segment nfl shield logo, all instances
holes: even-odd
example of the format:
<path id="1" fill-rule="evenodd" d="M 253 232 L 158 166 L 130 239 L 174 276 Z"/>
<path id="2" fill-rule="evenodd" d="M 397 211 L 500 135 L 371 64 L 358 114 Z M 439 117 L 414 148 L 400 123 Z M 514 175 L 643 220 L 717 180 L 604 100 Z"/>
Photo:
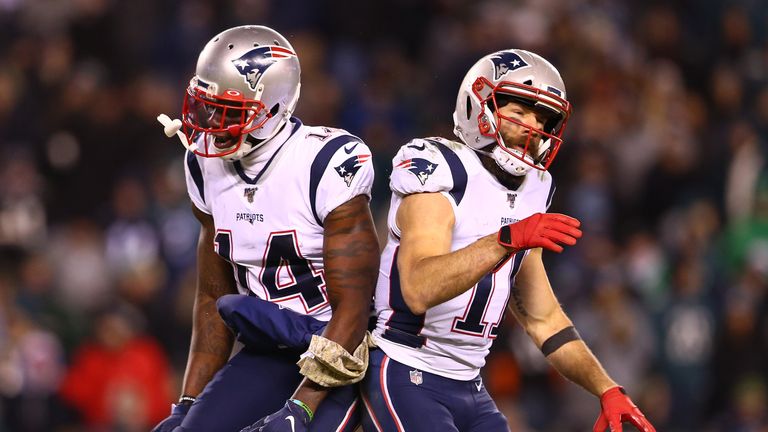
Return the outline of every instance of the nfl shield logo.
<path id="1" fill-rule="evenodd" d="M 258 188 L 254 187 L 252 188 L 245 188 L 244 195 L 247 199 L 249 203 L 253 203 L 254 195 Z"/>
<path id="2" fill-rule="evenodd" d="M 510 208 L 510 209 L 514 209 L 515 205 L 516 198 L 516 194 L 510 193 L 508 193 L 507 200 L 509 204 Z"/>
<path id="3" fill-rule="evenodd" d="M 423 383 L 423 381 L 422 372 L 418 370 L 412 370 L 409 372 L 410 376 L 410 381 L 416 385 L 419 385 Z"/>

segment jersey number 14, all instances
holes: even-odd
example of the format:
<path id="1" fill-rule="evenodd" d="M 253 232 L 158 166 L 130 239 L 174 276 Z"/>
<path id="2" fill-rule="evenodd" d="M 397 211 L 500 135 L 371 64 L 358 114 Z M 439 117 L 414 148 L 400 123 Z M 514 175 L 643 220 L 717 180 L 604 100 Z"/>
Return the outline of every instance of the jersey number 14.
<path id="1" fill-rule="evenodd" d="M 298 246 L 297 236 L 295 230 L 270 233 L 263 259 L 263 266 L 259 275 L 259 280 L 266 292 L 267 300 L 274 302 L 281 302 L 291 299 L 300 299 L 307 313 L 311 312 L 327 304 L 323 271 L 315 270 L 310 262 L 302 256 Z M 251 293 L 248 278 L 248 272 L 246 267 L 235 262 L 232 256 L 232 234 L 230 230 L 218 230 L 215 239 L 216 252 L 225 259 L 232 263 L 238 283 Z"/>

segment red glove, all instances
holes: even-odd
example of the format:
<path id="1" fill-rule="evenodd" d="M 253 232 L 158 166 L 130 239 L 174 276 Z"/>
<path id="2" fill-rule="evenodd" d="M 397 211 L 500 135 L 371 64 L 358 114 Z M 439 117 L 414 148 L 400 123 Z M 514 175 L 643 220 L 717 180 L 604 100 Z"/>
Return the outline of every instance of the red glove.
<path id="1" fill-rule="evenodd" d="M 540 247 L 542 247 L 554 252 L 562 252 L 564 248 L 557 243 L 573 246 L 582 235 L 582 231 L 578 229 L 580 223 L 577 219 L 561 214 L 537 213 L 517 222 L 503 227 L 498 232 L 498 242 L 503 246 L 517 251 Z"/>
<path id="2" fill-rule="evenodd" d="M 625 421 L 630 423 L 643 432 L 656 432 L 656 430 L 637 407 L 625 393 L 624 389 L 620 386 L 616 386 L 604 392 L 600 398 L 602 410 L 593 428 L 593 432 L 604 432 L 606 428 L 610 426 L 610 432 L 622 432 L 622 422 Z"/>

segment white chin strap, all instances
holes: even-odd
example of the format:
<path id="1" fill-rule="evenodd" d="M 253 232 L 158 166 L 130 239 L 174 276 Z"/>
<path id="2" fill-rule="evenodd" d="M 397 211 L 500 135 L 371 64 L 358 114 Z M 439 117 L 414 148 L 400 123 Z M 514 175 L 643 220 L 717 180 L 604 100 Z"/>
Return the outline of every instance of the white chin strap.
<path id="1" fill-rule="evenodd" d="M 491 122 L 491 132 L 496 134 L 497 143 L 491 152 L 475 149 L 477 152 L 493 159 L 501 169 L 510 174 L 516 176 L 524 176 L 537 162 L 528 154 L 516 149 L 502 148 L 504 144 L 504 140 L 497 128 L 495 122 Z M 539 154 L 536 159 L 540 159 L 550 147 L 550 140 L 546 140 L 541 143 Z M 496 117 L 487 105 L 484 109 L 485 116 L 490 119 Z"/>
<path id="2" fill-rule="evenodd" d="M 501 169 L 510 174 L 516 176 L 522 176 L 526 175 L 533 165 L 538 165 L 541 160 L 550 148 L 550 140 L 547 139 L 541 142 L 536 161 L 528 154 L 523 152 L 518 149 L 502 148 L 500 144 L 495 145 L 491 152 L 476 150 L 480 153 L 485 155 L 493 159 Z M 504 144 L 504 139 L 500 136 L 497 138 Z"/>
<path id="3" fill-rule="evenodd" d="M 246 141 L 246 137 L 242 136 L 240 138 L 242 141 L 240 145 L 236 151 L 230 154 L 219 156 L 221 158 L 225 160 L 232 161 L 239 160 L 249 152 L 252 150 L 252 146 Z M 212 144 L 214 140 L 212 136 L 208 138 L 212 140 L 209 144 L 209 149 Z"/>
<path id="4" fill-rule="evenodd" d="M 177 119 L 171 119 L 167 114 L 161 114 L 157 116 L 157 120 L 163 125 L 165 135 L 170 138 L 176 135 L 186 149 L 192 152 L 198 149 L 198 145 L 194 142 L 190 143 L 185 135 L 181 130 L 182 124 L 181 120 Z M 242 157 L 246 153 L 251 150 L 251 146 L 243 142 L 237 152 L 228 155 L 220 156 L 224 159 L 229 160 L 236 160 Z M 213 143 L 209 141 L 208 145 L 213 145 Z M 208 137 L 212 141 L 214 137 Z"/>
<path id="5" fill-rule="evenodd" d="M 498 145 L 496 145 L 491 152 L 477 150 L 478 152 L 487 156 L 493 159 L 501 169 L 510 174 L 516 176 L 524 176 L 531 168 L 531 166 L 504 150 Z M 518 150 L 510 150 L 519 157 L 523 157 L 532 164 L 533 160 L 529 155 L 524 155 Z"/>
<path id="6" fill-rule="evenodd" d="M 194 152 L 199 146 L 194 142 L 190 143 L 185 135 L 181 130 L 182 124 L 181 120 L 177 119 L 171 119 L 167 114 L 159 114 L 156 119 L 163 125 L 165 135 L 170 138 L 176 135 L 187 150 Z M 246 141 L 245 137 L 241 138 L 243 141 L 237 151 L 220 157 L 226 160 L 238 160 L 256 148 L 260 147 L 279 132 L 282 124 L 287 120 L 283 118 L 283 121 L 269 134 L 267 138 L 261 138 L 259 145 L 254 146 Z M 209 146 L 213 146 L 214 137 L 207 137 L 210 139 Z"/>
<path id="7" fill-rule="evenodd" d="M 538 162 L 534 160 L 531 156 L 517 149 L 508 149 L 509 151 L 502 149 L 500 145 L 496 145 L 491 152 L 476 149 L 475 151 L 493 159 L 501 169 L 510 174 L 516 176 L 522 176 L 526 175 L 533 165 L 538 165 Z M 546 140 L 541 143 L 539 154 L 539 158 L 546 154 L 550 146 L 549 140 Z"/>
<path id="8" fill-rule="evenodd" d="M 157 120 L 163 125 L 165 135 L 170 138 L 176 135 L 180 140 L 183 146 L 188 150 L 193 152 L 197 149 L 197 145 L 194 143 L 189 143 L 187 138 L 181 130 L 182 124 L 181 120 L 177 119 L 171 119 L 167 114 L 161 114 L 157 116 Z"/>

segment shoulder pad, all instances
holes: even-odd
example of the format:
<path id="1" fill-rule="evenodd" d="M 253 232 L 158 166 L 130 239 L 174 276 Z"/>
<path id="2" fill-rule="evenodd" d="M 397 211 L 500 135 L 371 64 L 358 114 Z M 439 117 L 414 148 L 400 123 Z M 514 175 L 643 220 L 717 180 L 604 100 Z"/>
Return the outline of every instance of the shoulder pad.
<path id="1" fill-rule="evenodd" d="M 465 191 L 467 182 L 467 173 L 465 167 L 453 148 L 451 142 L 440 138 L 426 138 L 424 139 L 415 139 L 402 146 L 393 160 L 393 168 L 390 180 L 390 187 L 393 192 L 402 195 L 429 192 L 450 192 L 458 206 Z"/>
<path id="2" fill-rule="evenodd" d="M 328 213 L 339 205 L 361 193 L 369 196 L 374 177 L 374 173 L 370 150 L 361 139 L 338 129 L 339 133 L 328 136 L 324 141 L 315 156 L 310 168 L 309 198 L 313 215 L 320 226 Z"/>
<path id="3" fill-rule="evenodd" d="M 345 136 L 349 137 L 352 140 L 362 141 L 361 139 L 351 134 L 347 131 L 343 129 L 320 126 L 308 126 L 304 125 L 305 130 L 303 131 L 304 139 L 313 141 L 322 147 L 327 143 L 337 138 Z"/>

